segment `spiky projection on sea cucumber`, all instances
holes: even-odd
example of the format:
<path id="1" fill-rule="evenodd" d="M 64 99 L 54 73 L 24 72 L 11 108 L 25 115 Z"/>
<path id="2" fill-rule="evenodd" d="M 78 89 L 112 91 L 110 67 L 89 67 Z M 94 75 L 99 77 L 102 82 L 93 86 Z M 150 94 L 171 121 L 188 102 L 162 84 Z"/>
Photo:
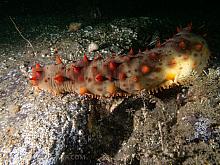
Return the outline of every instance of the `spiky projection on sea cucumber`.
<path id="1" fill-rule="evenodd" d="M 190 32 L 189 27 L 181 30 L 174 36 L 158 46 L 152 49 L 141 52 L 135 55 L 130 54 L 124 55 L 113 55 L 105 59 L 99 56 L 90 61 L 85 54 L 82 60 L 67 65 L 63 64 L 61 58 L 57 56 L 56 64 L 48 65 L 43 67 L 37 63 L 36 66 L 32 67 L 32 76 L 30 79 L 31 83 L 38 89 L 48 91 L 54 94 L 57 94 L 69 92 L 74 92 L 82 95 L 86 94 L 94 96 L 112 97 L 117 96 L 124 96 L 136 94 L 143 90 L 150 92 L 156 92 L 160 89 L 169 88 L 176 84 L 177 85 L 182 84 L 188 80 L 195 73 L 200 74 L 206 66 L 210 56 L 210 52 L 204 39 Z"/>

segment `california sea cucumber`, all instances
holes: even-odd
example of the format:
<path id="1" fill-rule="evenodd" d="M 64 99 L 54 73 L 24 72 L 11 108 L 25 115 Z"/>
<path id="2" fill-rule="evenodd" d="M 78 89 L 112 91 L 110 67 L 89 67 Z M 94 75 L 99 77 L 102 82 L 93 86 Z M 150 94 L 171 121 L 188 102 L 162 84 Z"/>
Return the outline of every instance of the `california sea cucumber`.
<path id="1" fill-rule="evenodd" d="M 60 58 L 58 57 L 55 64 L 49 65 L 43 67 L 39 64 L 32 68 L 32 78 L 30 78 L 31 83 L 37 88 L 56 94 L 68 92 L 75 92 L 82 95 L 85 94 L 90 94 L 94 96 L 103 96 L 105 97 L 120 96 L 135 94 L 142 90 L 151 91 L 156 91 L 163 88 L 169 88 L 176 84 L 180 84 L 186 81 L 194 73 L 200 74 L 209 60 L 210 54 L 206 41 L 202 38 L 190 32 L 189 28 L 185 28 L 159 46 L 152 49 L 141 52 L 135 55 L 127 54 L 129 55 L 113 55 L 105 59 L 99 56 L 90 61 L 86 56 L 81 60 L 67 65 L 63 64 Z"/>

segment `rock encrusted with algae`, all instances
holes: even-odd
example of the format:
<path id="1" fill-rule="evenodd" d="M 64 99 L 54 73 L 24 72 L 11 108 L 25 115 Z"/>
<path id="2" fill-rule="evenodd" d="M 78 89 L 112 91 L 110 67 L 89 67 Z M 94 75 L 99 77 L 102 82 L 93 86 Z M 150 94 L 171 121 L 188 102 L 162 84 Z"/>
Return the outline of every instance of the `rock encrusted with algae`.
<path id="1" fill-rule="evenodd" d="M 84 118 L 84 125 L 86 125 L 87 116 L 86 115 L 86 105 L 81 104 L 79 98 L 77 100 L 74 96 L 70 95 L 64 98 L 50 98 L 54 100 L 49 102 L 47 96 L 40 95 L 40 98 L 28 97 L 27 95 L 26 101 L 21 103 L 20 111 L 14 115 L 8 114 L 4 116 L 1 120 L 1 145 L 0 158 L 1 162 L 4 162 L 10 164 L 19 164 L 23 163 L 28 164 L 55 164 L 58 162 L 61 155 L 65 150 L 67 141 L 68 139 L 68 143 L 76 143 L 78 139 L 82 136 L 83 128 L 83 121 L 80 125 L 80 129 L 79 126 L 78 117 Z"/>

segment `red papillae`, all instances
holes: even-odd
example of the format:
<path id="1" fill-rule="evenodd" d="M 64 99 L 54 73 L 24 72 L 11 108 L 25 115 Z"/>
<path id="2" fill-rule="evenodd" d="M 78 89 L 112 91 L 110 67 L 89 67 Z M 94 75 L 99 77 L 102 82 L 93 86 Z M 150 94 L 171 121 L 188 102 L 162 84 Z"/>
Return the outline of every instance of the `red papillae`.
<path id="1" fill-rule="evenodd" d="M 94 58 L 94 60 L 99 60 L 103 59 L 100 53 L 99 55 Z"/>
<path id="2" fill-rule="evenodd" d="M 109 64 L 109 69 L 113 71 L 116 70 L 116 69 L 118 65 L 118 64 L 113 61 L 112 60 Z"/>
<path id="3" fill-rule="evenodd" d="M 37 80 L 38 80 L 36 76 L 33 76 L 33 77 L 29 79 L 31 83 L 33 86 L 37 86 L 38 82 Z"/>
<path id="4" fill-rule="evenodd" d="M 35 76 L 29 79 L 32 80 L 36 81 L 37 79 L 37 77 Z"/>
<path id="5" fill-rule="evenodd" d="M 36 69 L 41 69 L 41 67 L 39 63 L 36 64 Z"/>
<path id="6" fill-rule="evenodd" d="M 120 72 L 118 76 L 119 80 L 125 80 L 127 76 L 126 75 L 125 73 L 121 72 Z"/>
<path id="7" fill-rule="evenodd" d="M 32 74 L 36 72 L 36 68 L 32 66 L 31 71 L 32 69 Z"/>
<path id="8" fill-rule="evenodd" d="M 96 82 L 102 82 L 103 81 L 103 77 L 101 73 L 97 74 L 95 78 Z"/>
<path id="9" fill-rule="evenodd" d="M 131 59 L 131 57 L 127 56 L 123 56 L 123 59 L 125 62 L 129 62 Z"/>
<path id="10" fill-rule="evenodd" d="M 179 48 L 184 49 L 185 49 L 186 46 L 184 41 L 180 41 L 179 44 Z"/>
<path id="11" fill-rule="evenodd" d="M 30 80 L 35 81 L 39 80 L 39 79 L 41 76 L 42 69 L 39 63 L 38 63 L 34 66 L 36 67 L 32 67 L 32 78 L 30 78 Z"/>
<path id="12" fill-rule="evenodd" d="M 175 59 L 171 59 L 173 60 L 168 61 L 168 66 L 170 67 L 174 67 L 177 63 Z"/>
<path id="13" fill-rule="evenodd" d="M 62 84 L 64 81 L 64 77 L 62 75 L 58 74 L 54 77 L 55 82 L 58 84 Z"/>
<path id="14" fill-rule="evenodd" d="M 62 64 L 62 61 L 60 56 L 58 54 L 56 57 L 56 64 Z"/>
<path id="15" fill-rule="evenodd" d="M 92 73 L 95 74 L 96 74 L 98 69 L 97 66 L 93 66 L 92 69 Z"/>
<path id="16" fill-rule="evenodd" d="M 192 30 L 192 22 L 190 22 L 189 24 L 188 22 L 187 28 L 188 32 L 191 32 Z"/>
<path id="17" fill-rule="evenodd" d="M 41 72 L 38 71 L 37 70 L 35 75 L 38 80 L 41 76 Z"/>
<path id="18" fill-rule="evenodd" d="M 82 68 L 83 67 L 72 66 L 74 74 L 75 73 L 76 74 L 80 73 L 80 72 Z"/>
<path id="19" fill-rule="evenodd" d="M 83 75 L 79 75 L 78 77 L 78 81 L 83 82 L 84 80 L 84 76 Z"/>
<path id="20" fill-rule="evenodd" d="M 150 69 L 147 65 L 143 65 L 141 68 L 141 72 L 144 74 L 149 73 Z"/>
<path id="21" fill-rule="evenodd" d="M 111 75 L 107 75 L 106 77 L 109 81 L 113 81 L 113 79 Z"/>
<path id="22" fill-rule="evenodd" d="M 195 48 L 197 51 L 201 51 L 203 47 L 203 45 L 199 43 L 195 45 Z"/>
<path id="23" fill-rule="evenodd" d="M 84 63 L 88 63 L 89 61 L 89 60 L 86 54 L 84 54 L 83 61 Z"/>
<path id="24" fill-rule="evenodd" d="M 177 33 L 181 32 L 181 28 L 180 27 L 176 27 L 176 29 Z"/>
<path id="25" fill-rule="evenodd" d="M 149 59 L 153 61 L 157 61 L 159 59 L 159 55 L 153 52 L 154 53 L 150 53 L 148 57 L 149 57 Z"/>
<path id="26" fill-rule="evenodd" d="M 138 82 L 139 80 L 138 76 L 133 76 L 132 79 L 134 82 Z"/>
<path id="27" fill-rule="evenodd" d="M 42 70 L 42 68 L 40 64 L 38 62 L 35 67 L 36 71 L 37 72 L 41 72 Z"/>
<path id="28" fill-rule="evenodd" d="M 159 39 L 156 43 L 156 47 L 159 48 L 161 47 L 161 44 Z"/>
<path id="29" fill-rule="evenodd" d="M 134 55 L 134 53 L 133 48 L 131 48 L 128 54 L 130 55 Z"/>

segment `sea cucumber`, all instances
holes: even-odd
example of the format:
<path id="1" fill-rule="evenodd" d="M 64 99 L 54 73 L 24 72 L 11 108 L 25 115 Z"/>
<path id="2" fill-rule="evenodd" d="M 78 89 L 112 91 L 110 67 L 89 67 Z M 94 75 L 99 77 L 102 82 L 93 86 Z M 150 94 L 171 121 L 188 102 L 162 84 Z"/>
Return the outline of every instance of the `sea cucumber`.
<path id="1" fill-rule="evenodd" d="M 60 57 L 56 57 L 56 64 L 48 65 L 43 67 L 37 63 L 36 66 L 32 67 L 32 76 L 29 81 L 38 89 L 48 91 L 54 94 L 57 94 L 69 92 L 74 92 L 81 95 L 86 94 L 94 96 L 108 97 L 133 95 L 143 90 L 150 92 L 156 92 L 160 89 L 169 88 L 176 84 L 177 85 L 181 84 L 189 80 L 194 73 L 201 74 L 204 68 L 207 64 L 210 56 L 210 52 L 206 42 L 203 38 L 190 32 L 189 27 L 181 30 L 174 36 L 163 43 L 152 49 L 141 52 L 135 55 L 130 54 L 124 55 L 113 55 L 105 59 L 100 56 L 95 57 L 93 60 L 89 60 L 86 55 L 79 61 L 64 65 Z"/>

